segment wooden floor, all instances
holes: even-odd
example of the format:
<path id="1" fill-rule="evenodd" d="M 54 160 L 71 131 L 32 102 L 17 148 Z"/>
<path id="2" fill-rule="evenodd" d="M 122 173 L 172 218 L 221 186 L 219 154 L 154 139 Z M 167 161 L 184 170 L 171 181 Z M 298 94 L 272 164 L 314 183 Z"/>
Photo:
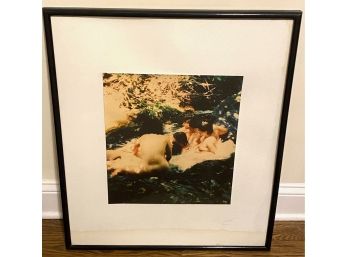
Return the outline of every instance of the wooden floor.
<path id="1" fill-rule="evenodd" d="M 61 220 L 43 220 L 43 257 L 51 257 L 56 256 L 63 257 L 67 256 L 71 257 L 78 256 L 109 256 L 140 257 L 144 256 L 154 257 L 177 256 L 217 257 L 240 256 L 251 256 L 255 257 L 260 256 L 289 256 L 293 257 L 304 256 L 304 222 L 276 222 L 273 237 L 272 247 L 271 251 L 242 251 L 220 250 L 165 250 L 157 251 L 149 250 L 145 251 L 127 250 L 117 250 L 113 251 L 109 250 L 105 251 L 77 250 L 66 250 L 64 244 L 63 224 Z"/>

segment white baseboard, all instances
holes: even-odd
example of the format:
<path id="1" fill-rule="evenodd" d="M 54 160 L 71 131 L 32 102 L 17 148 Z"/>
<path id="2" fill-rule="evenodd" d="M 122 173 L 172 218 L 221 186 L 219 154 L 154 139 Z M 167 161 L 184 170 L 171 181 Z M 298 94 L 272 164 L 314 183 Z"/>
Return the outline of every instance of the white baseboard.
<path id="1" fill-rule="evenodd" d="M 56 181 L 44 180 L 42 183 L 42 218 L 45 219 L 60 219 L 62 218 L 62 214 L 60 192 L 60 187 L 58 183 Z"/>
<path id="2" fill-rule="evenodd" d="M 305 220 L 305 213 L 304 209 L 305 203 L 305 188 L 303 183 L 281 183 L 280 185 L 278 199 L 276 215 L 276 220 Z M 62 215 L 60 197 L 60 191 L 59 184 L 54 181 L 49 181 L 45 180 L 47 181 L 43 181 L 42 188 L 42 215 L 43 219 L 61 219 Z"/>

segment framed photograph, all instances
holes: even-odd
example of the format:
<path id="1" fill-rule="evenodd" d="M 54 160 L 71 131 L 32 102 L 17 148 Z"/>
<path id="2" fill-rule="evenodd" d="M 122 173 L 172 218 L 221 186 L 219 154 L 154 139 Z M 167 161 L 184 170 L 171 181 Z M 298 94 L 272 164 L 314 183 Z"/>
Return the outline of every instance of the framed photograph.
<path id="1" fill-rule="evenodd" d="M 43 13 L 54 115 L 66 244 L 71 249 L 203 248 L 270 249 L 275 215 L 289 105 L 301 19 L 301 11 L 160 10 L 44 8 Z"/>

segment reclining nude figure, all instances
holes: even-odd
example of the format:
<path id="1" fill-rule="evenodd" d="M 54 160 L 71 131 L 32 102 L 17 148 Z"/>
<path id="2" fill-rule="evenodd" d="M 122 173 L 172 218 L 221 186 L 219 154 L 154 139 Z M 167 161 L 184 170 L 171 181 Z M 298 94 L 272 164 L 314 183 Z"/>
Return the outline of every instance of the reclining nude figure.
<path id="1" fill-rule="evenodd" d="M 180 132 L 173 135 L 169 134 L 164 135 L 154 134 L 146 134 L 118 149 L 114 150 L 107 150 L 107 164 L 108 170 L 111 170 L 111 178 L 121 172 L 132 173 L 138 173 L 155 171 L 160 170 L 169 170 L 169 161 L 172 157 L 172 155 L 180 153 L 187 144 L 187 140 L 185 134 Z"/>

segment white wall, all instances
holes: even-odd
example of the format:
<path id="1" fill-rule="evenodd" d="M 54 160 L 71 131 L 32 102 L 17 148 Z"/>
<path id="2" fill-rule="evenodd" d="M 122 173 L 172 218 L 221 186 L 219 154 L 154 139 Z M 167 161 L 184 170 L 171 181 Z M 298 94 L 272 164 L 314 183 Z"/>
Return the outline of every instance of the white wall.
<path id="1" fill-rule="evenodd" d="M 43 0 L 43 6 L 48 7 L 103 7 L 126 8 L 158 8 L 167 9 L 173 8 L 180 9 L 218 9 L 245 10 L 249 9 L 260 10 L 304 10 L 304 0 L 239 0 L 235 1 L 231 0 L 178 0 L 174 1 L 166 0 L 135 0 L 131 1 L 113 0 Z M 294 77 L 293 87 L 285 146 L 284 156 L 281 180 L 282 183 L 304 183 L 304 25 L 303 20 L 302 23 L 296 67 Z M 57 181 L 58 175 L 57 161 L 55 147 L 54 133 L 52 113 L 47 66 L 45 47 L 43 50 L 43 139 L 43 180 L 53 182 Z"/>

